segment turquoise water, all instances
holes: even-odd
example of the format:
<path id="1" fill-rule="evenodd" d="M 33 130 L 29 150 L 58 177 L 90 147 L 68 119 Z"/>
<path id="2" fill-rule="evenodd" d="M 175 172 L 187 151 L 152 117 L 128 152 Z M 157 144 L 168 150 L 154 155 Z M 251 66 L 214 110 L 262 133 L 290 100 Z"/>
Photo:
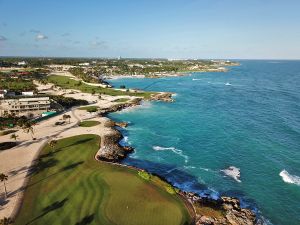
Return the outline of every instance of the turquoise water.
<path id="1" fill-rule="evenodd" d="M 292 225 L 300 224 L 300 61 L 240 61 L 241 67 L 232 67 L 228 73 L 195 73 L 185 77 L 154 79 L 122 79 L 109 81 L 117 87 L 123 83 L 128 87 L 134 87 L 157 91 L 168 91 L 176 93 L 174 103 L 147 102 L 137 108 L 111 114 L 110 117 L 116 120 L 130 122 L 130 126 L 122 132 L 126 136 L 123 141 L 135 147 L 135 151 L 124 163 L 138 166 L 163 175 L 174 184 L 184 189 L 195 191 L 201 194 L 208 193 L 214 197 L 218 195 L 237 196 L 242 200 L 243 204 L 257 211 L 265 220 L 275 224 Z M 232 166 L 240 169 L 240 182 L 220 171 Z"/>

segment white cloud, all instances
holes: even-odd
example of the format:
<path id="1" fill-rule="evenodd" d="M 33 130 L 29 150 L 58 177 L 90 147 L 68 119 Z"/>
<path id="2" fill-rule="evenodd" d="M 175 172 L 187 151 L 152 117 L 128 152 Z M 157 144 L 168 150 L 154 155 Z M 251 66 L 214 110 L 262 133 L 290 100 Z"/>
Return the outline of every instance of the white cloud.
<path id="1" fill-rule="evenodd" d="M 0 41 L 6 41 L 7 39 L 7 38 L 1 35 L 0 36 Z"/>
<path id="2" fill-rule="evenodd" d="M 36 36 L 36 40 L 44 40 L 49 38 L 45 35 L 41 34 L 37 34 Z"/>

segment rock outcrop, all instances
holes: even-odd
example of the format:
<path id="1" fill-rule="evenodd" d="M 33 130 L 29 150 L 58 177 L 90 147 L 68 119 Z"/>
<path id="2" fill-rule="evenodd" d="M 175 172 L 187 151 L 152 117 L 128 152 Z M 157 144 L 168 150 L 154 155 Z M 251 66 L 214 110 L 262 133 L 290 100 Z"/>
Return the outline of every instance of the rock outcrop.
<path id="1" fill-rule="evenodd" d="M 158 93 L 151 95 L 151 96 L 150 100 L 155 101 L 173 102 L 174 100 L 172 98 L 172 93 L 168 92 L 161 92 L 163 93 Z"/>
<path id="2" fill-rule="evenodd" d="M 240 207 L 240 202 L 237 198 L 231 197 L 222 197 L 217 200 L 212 199 L 207 197 L 201 197 L 194 193 L 188 192 L 181 192 L 181 196 L 182 195 L 193 205 L 194 209 L 198 207 L 209 207 L 219 212 L 221 216 L 215 217 L 209 214 L 202 213 L 196 210 L 196 214 L 195 223 L 197 225 L 255 225 L 259 224 L 256 219 L 256 216 L 251 210 Z"/>
<path id="3" fill-rule="evenodd" d="M 132 147 L 128 146 L 122 146 L 118 143 L 123 137 L 121 133 L 117 130 L 112 128 L 112 132 L 111 132 L 103 137 L 102 138 L 102 144 L 96 156 L 97 159 L 100 160 L 112 162 L 118 162 L 123 159 L 130 153 L 135 150 Z"/>

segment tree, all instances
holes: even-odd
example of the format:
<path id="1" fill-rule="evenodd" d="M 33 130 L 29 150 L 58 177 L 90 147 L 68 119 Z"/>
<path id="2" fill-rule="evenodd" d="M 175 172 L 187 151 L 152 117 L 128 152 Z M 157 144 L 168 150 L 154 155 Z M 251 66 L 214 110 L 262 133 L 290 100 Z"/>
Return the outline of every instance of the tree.
<path id="1" fill-rule="evenodd" d="M 0 220 L 0 225 L 9 225 L 13 223 L 13 222 L 10 218 L 4 217 L 4 218 Z"/>
<path id="2" fill-rule="evenodd" d="M 70 123 L 71 116 L 67 114 L 64 114 L 63 117 L 64 120 L 68 120 L 67 119 L 69 120 L 69 125 Z"/>
<path id="3" fill-rule="evenodd" d="M 23 123 L 22 126 L 23 132 L 28 133 L 30 133 L 32 138 L 34 138 L 33 135 L 34 135 L 33 122 L 29 121 L 27 121 Z"/>
<path id="4" fill-rule="evenodd" d="M 57 142 L 57 140 L 52 140 L 48 143 L 51 148 L 54 148 L 56 146 Z"/>
<path id="5" fill-rule="evenodd" d="M 4 183 L 5 192 L 5 196 L 7 199 L 7 192 L 5 180 L 6 182 L 8 180 L 8 176 L 6 174 L 2 173 L 0 175 L 0 181 Z"/>
<path id="6" fill-rule="evenodd" d="M 17 138 L 18 140 L 18 135 L 14 134 L 11 134 L 10 139 L 14 139 L 16 143 Z"/>

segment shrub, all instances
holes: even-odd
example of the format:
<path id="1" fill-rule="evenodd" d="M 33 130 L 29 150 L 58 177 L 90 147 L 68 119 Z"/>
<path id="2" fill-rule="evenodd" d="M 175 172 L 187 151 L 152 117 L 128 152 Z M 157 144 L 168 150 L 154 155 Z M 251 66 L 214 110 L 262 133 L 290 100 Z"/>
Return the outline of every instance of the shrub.
<path id="1" fill-rule="evenodd" d="M 144 179 L 146 180 L 150 180 L 151 178 L 151 176 L 148 172 L 144 171 L 138 171 L 138 175 Z"/>
<path id="2" fill-rule="evenodd" d="M 177 193 L 176 189 L 170 185 L 166 185 L 168 186 L 165 186 L 166 191 L 171 194 L 172 194 L 172 195 Z"/>

